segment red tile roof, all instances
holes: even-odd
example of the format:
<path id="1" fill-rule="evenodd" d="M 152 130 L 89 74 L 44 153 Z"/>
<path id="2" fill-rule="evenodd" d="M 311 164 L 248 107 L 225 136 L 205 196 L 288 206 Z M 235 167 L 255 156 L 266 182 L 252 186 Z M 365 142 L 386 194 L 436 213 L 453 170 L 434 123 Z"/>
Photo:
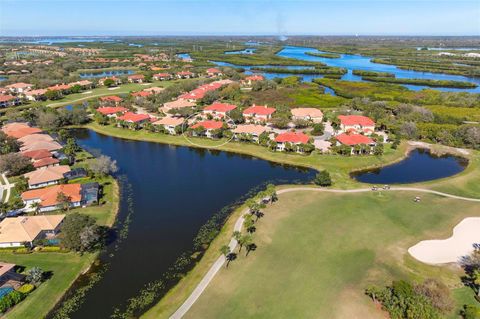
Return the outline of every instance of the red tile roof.
<path id="1" fill-rule="evenodd" d="M 6 86 L 6 88 L 13 88 L 17 89 L 21 88 L 22 89 L 26 88 L 31 87 L 34 85 L 32 84 L 20 82 L 18 83 L 11 84 Z"/>
<path id="2" fill-rule="evenodd" d="M 117 119 L 129 122 L 135 122 L 133 123 L 140 122 L 151 119 L 150 118 L 150 116 L 146 114 L 138 114 L 130 112 L 127 112 L 122 116 Z"/>
<path id="3" fill-rule="evenodd" d="M 44 158 L 37 161 L 33 163 L 33 166 L 36 168 L 44 167 L 45 166 L 49 166 L 54 164 L 58 164 L 60 162 L 58 159 L 51 157 L 49 158 Z"/>
<path id="4" fill-rule="evenodd" d="M 339 115 L 338 117 L 341 123 L 348 126 L 353 125 L 370 126 L 374 126 L 375 122 L 371 119 L 369 117 L 358 115 Z"/>
<path id="5" fill-rule="evenodd" d="M 202 121 L 197 123 L 192 126 L 193 129 L 200 127 L 202 127 L 207 130 L 215 129 L 219 129 L 222 128 L 224 122 L 209 120 L 205 121 Z"/>
<path id="6" fill-rule="evenodd" d="M 343 133 L 343 134 L 337 136 L 336 139 L 342 144 L 351 146 L 361 144 L 372 144 L 374 141 L 370 138 L 366 136 L 359 134 L 347 134 Z"/>
<path id="7" fill-rule="evenodd" d="M 57 200 L 58 194 L 62 193 L 70 198 L 70 202 L 77 202 L 82 200 L 81 191 L 81 184 L 64 184 L 45 188 L 30 190 L 25 192 L 21 194 L 22 200 L 29 200 L 40 199 L 40 205 L 44 207 L 47 206 L 51 206 L 59 204 Z"/>
<path id="8" fill-rule="evenodd" d="M 128 109 L 124 107 L 101 107 L 96 110 L 102 114 L 107 115 L 115 114 L 120 112 L 123 113 L 127 111 Z"/>
<path id="9" fill-rule="evenodd" d="M 48 87 L 47 90 L 59 91 L 62 90 L 67 90 L 71 88 L 71 85 L 67 84 L 56 84 L 58 85 Z"/>
<path id="10" fill-rule="evenodd" d="M 38 160 L 46 158 L 50 158 L 52 155 L 48 150 L 44 149 L 38 149 L 40 150 L 27 151 L 22 153 L 23 156 L 30 158 L 34 160 Z"/>
<path id="11" fill-rule="evenodd" d="M 193 73 L 189 71 L 179 71 L 181 72 L 177 72 L 176 74 L 182 76 L 193 75 Z"/>
<path id="12" fill-rule="evenodd" d="M 300 143 L 307 144 L 309 140 L 309 136 L 303 133 L 299 132 L 286 132 L 278 135 L 275 139 L 276 142 L 280 142 L 282 143 L 286 142 L 293 143 Z"/>
<path id="13" fill-rule="evenodd" d="M 269 107 L 265 106 L 257 106 L 255 105 L 248 108 L 243 111 L 243 114 L 248 115 L 270 115 L 275 112 L 276 109 L 274 108 Z"/>
<path id="14" fill-rule="evenodd" d="M 145 77 L 144 75 L 140 74 L 136 74 L 128 76 L 128 79 L 144 79 Z"/>
<path id="15" fill-rule="evenodd" d="M 168 77 L 172 76 L 168 73 L 157 73 L 159 74 L 154 74 L 153 77 L 159 77 L 157 78 Z"/>
<path id="16" fill-rule="evenodd" d="M 265 78 L 261 75 L 250 75 L 252 76 L 248 76 L 244 79 L 246 80 L 253 81 L 263 81 L 264 79 Z"/>
<path id="17" fill-rule="evenodd" d="M 42 130 L 38 128 L 30 127 L 28 124 L 24 123 L 10 123 L 3 126 L 2 131 L 7 135 L 18 139 L 28 135 L 33 134 L 42 133 Z"/>
<path id="18" fill-rule="evenodd" d="M 235 105 L 224 103 L 213 103 L 213 104 L 208 106 L 203 109 L 206 111 L 212 111 L 225 113 L 233 110 L 237 108 L 237 106 Z"/>
<path id="19" fill-rule="evenodd" d="M 106 96 L 100 97 L 100 100 L 104 102 L 110 101 L 113 102 L 121 102 L 122 100 L 123 99 L 117 96 L 111 95 L 113 96 Z"/>
<path id="20" fill-rule="evenodd" d="M 215 68 L 210 68 L 206 70 L 207 73 L 212 74 L 217 74 L 222 72 L 218 69 L 216 68 Z"/>
<path id="21" fill-rule="evenodd" d="M 16 97 L 11 95 L 0 95 L 0 102 L 6 102 L 16 99 Z"/>
<path id="22" fill-rule="evenodd" d="M 153 94 L 152 92 L 146 91 L 138 91 L 140 92 L 135 92 L 131 93 L 132 96 L 137 97 L 147 97 Z"/>

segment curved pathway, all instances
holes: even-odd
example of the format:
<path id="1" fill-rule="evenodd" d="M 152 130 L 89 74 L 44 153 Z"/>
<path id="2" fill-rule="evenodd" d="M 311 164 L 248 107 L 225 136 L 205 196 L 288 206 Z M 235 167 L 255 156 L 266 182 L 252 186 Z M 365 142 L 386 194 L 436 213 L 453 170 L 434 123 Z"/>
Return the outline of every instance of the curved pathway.
<path id="1" fill-rule="evenodd" d="M 221 255 L 215 262 L 183 304 L 170 316 L 170 319 L 177 319 L 182 318 L 193 305 L 207 287 L 216 274 L 222 267 L 226 260 L 224 255 Z M 319 188 L 309 187 L 294 187 L 278 190 L 276 194 L 282 194 L 297 191 L 311 191 L 320 192 L 343 193 L 351 193 L 374 192 L 371 188 L 364 188 L 344 190 L 338 189 Z M 392 187 L 388 190 L 384 190 L 380 188 L 378 191 L 409 191 L 432 194 L 455 199 L 480 203 L 480 198 L 473 198 L 458 196 L 433 190 L 413 187 Z M 248 213 L 248 208 L 246 208 L 236 222 L 234 226 L 234 231 L 241 231 L 244 220 L 243 216 Z M 232 238 L 229 245 L 232 252 L 237 247 L 237 241 Z"/>

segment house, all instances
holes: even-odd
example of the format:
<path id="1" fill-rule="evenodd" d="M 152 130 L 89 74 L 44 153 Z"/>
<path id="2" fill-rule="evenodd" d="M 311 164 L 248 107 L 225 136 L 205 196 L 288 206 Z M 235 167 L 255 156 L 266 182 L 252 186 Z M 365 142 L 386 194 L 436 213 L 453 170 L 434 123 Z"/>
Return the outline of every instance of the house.
<path id="1" fill-rule="evenodd" d="M 68 84 L 73 87 L 74 86 L 78 85 L 79 86 L 83 89 L 89 89 L 93 87 L 93 82 L 92 82 L 88 80 L 82 80 L 80 81 L 73 82 Z"/>
<path id="2" fill-rule="evenodd" d="M 141 74 L 135 74 L 127 77 L 128 81 L 128 82 L 133 83 L 144 83 L 145 79 L 145 76 Z"/>
<path id="3" fill-rule="evenodd" d="M 99 107 L 96 111 L 102 114 L 108 117 L 118 118 L 116 117 L 120 114 L 121 115 L 128 111 L 128 109 L 124 107 L 120 107 L 116 106 L 117 107 Z"/>
<path id="4" fill-rule="evenodd" d="M 260 75 L 251 75 L 246 77 L 241 81 L 242 85 L 247 86 L 249 87 L 253 85 L 253 82 L 257 81 L 261 81 L 265 80 L 264 76 Z"/>
<path id="5" fill-rule="evenodd" d="M 187 107 L 189 107 L 191 108 L 196 106 L 196 104 L 187 100 L 180 98 L 171 102 L 167 102 L 162 105 L 164 106 L 160 108 L 160 110 L 166 113 L 173 109 L 179 109 Z"/>
<path id="6" fill-rule="evenodd" d="M 117 118 L 118 121 L 122 121 L 129 124 L 135 124 L 140 125 L 140 126 L 149 121 L 150 121 L 150 116 L 147 114 L 139 114 L 131 112 L 127 112 L 121 116 Z"/>
<path id="7" fill-rule="evenodd" d="M 184 124 L 184 120 L 183 118 L 179 118 L 169 117 L 167 116 L 153 123 L 153 125 L 159 125 L 163 126 L 166 131 L 170 134 L 174 135 L 177 134 L 176 129 L 176 128 Z"/>
<path id="8" fill-rule="evenodd" d="M 32 90 L 24 92 L 24 94 L 25 98 L 31 101 L 39 101 L 46 100 L 45 92 L 46 94 L 47 90 L 45 89 L 35 89 L 37 90 Z"/>
<path id="9" fill-rule="evenodd" d="M 68 84 L 56 84 L 58 85 L 51 86 L 47 88 L 47 90 L 52 91 L 57 91 L 61 93 L 62 94 L 68 94 L 72 86 Z"/>
<path id="10" fill-rule="evenodd" d="M 153 79 L 159 81 L 171 80 L 172 79 L 172 75 L 168 73 L 157 73 L 152 76 Z"/>
<path id="11" fill-rule="evenodd" d="M 224 118 L 231 111 L 237 108 L 237 106 L 235 105 L 230 104 L 226 103 L 220 103 L 216 102 L 211 105 L 207 106 L 202 110 L 204 114 L 213 116 L 213 118 Z"/>
<path id="12" fill-rule="evenodd" d="M 10 90 L 10 92 L 17 94 L 20 94 L 32 89 L 34 85 L 32 84 L 20 82 L 19 83 L 15 83 L 10 85 L 7 85 L 6 88 Z"/>
<path id="13" fill-rule="evenodd" d="M 38 128 L 32 127 L 31 127 L 26 123 L 16 122 L 12 122 L 14 123 L 9 123 L 5 124 L 2 128 L 2 131 L 8 136 L 13 137 L 19 139 L 28 135 L 42 133 L 42 130 Z"/>
<path id="14" fill-rule="evenodd" d="M 149 96 L 153 95 L 153 93 L 148 91 L 141 91 L 137 92 L 133 92 L 130 94 L 134 97 L 138 98 L 142 99 L 140 98 L 145 98 Z"/>
<path id="15" fill-rule="evenodd" d="M 215 68 L 210 68 L 206 70 L 207 76 L 210 77 L 221 76 L 222 74 L 222 73 L 219 69 Z"/>
<path id="16" fill-rule="evenodd" d="M 192 78 L 196 75 L 195 74 L 189 71 L 181 71 L 176 73 L 176 77 L 179 79 L 187 79 Z"/>
<path id="17" fill-rule="evenodd" d="M 271 107 L 253 105 L 243 111 L 243 115 L 247 122 L 265 122 L 270 119 L 271 119 L 272 114 L 274 113 L 276 109 Z"/>
<path id="18" fill-rule="evenodd" d="M 99 98 L 100 103 L 103 105 L 113 105 L 111 104 L 117 105 L 123 101 L 123 99 L 119 97 L 114 95 L 109 95 L 111 96 L 104 96 Z"/>
<path id="19" fill-rule="evenodd" d="M 293 120 L 297 120 L 312 121 L 315 123 L 321 123 L 323 119 L 323 114 L 321 110 L 314 108 L 293 108 L 292 110 L 291 108 L 292 118 Z"/>
<path id="20" fill-rule="evenodd" d="M 34 203 L 39 203 L 38 212 L 42 213 L 61 209 L 59 199 L 59 194 L 64 194 L 68 199 L 70 207 L 79 207 L 82 205 L 81 184 L 65 184 L 61 185 L 57 185 L 49 187 L 25 191 L 20 195 L 25 205 L 25 211 L 30 212 L 35 210 Z"/>
<path id="21" fill-rule="evenodd" d="M 34 167 L 37 168 L 53 166 L 59 165 L 60 161 L 52 156 L 52 153 L 45 149 L 42 149 L 38 150 L 28 151 L 21 153 L 24 156 L 28 158 L 32 161 Z"/>
<path id="22" fill-rule="evenodd" d="M 45 238 L 54 238 L 60 230 L 63 221 L 66 215 L 40 215 L 38 216 L 25 216 L 6 218 L 0 222 L 0 247 L 4 248 L 7 247 L 22 247 L 26 243 L 33 247 L 33 241 Z"/>
<path id="23" fill-rule="evenodd" d="M 194 129 L 193 134 L 195 136 L 205 135 L 206 137 L 211 138 L 215 137 L 214 131 L 222 128 L 224 123 L 220 121 L 208 120 L 206 121 L 202 121 L 195 124 L 190 127 Z M 204 130 L 203 134 L 198 134 L 195 130 L 195 129 L 199 129 L 197 128 L 201 128 Z"/>
<path id="24" fill-rule="evenodd" d="M 297 146 L 297 152 L 303 153 L 303 149 L 300 147 L 302 144 L 306 144 L 309 142 L 310 138 L 309 136 L 301 132 L 286 132 L 280 134 L 275 137 L 275 142 L 277 142 L 277 146 L 275 150 L 282 151 L 286 150 L 286 147 L 287 143 Z"/>
<path id="25" fill-rule="evenodd" d="M 50 142 L 55 141 L 51 136 L 42 132 L 43 133 L 32 134 L 26 135 L 22 137 L 17 139 L 18 141 L 22 143 L 22 146 L 29 146 L 39 142 Z"/>
<path id="26" fill-rule="evenodd" d="M 364 135 L 358 134 L 354 134 L 356 133 L 350 134 L 343 133 L 335 137 L 338 145 L 343 145 L 347 146 L 351 148 L 351 154 L 364 153 L 364 152 L 368 153 L 372 153 L 372 147 L 375 146 L 375 141 L 368 137 Z M 365 148 L 360 148 L 363 146 Z"/>
<path id="27" fill-rule="evenodd" d="M 58 166 L 54 166 L 41 168 L 31 172 L 24 174 L 28 181 L 29 189 L 34 189 L 48 186 L 57 184 L 66 177 L 63 175 L 70 171 L 70 167 L 67 165 L 60 165 Z"/>
<path id="28" fill-rule="evenodd" d="M 11 107 L 16 106 L 21 104 L 21 103 L 20 99 L 16 96 L 0 94 L 0 107 Z"/>
<path id="29" fill-rule="evenodd" d="M 338 118 L 340 121 L 340 131 L 343 133 L 362 133 L 366 135 L 372 134 L 375 130 L 375 122 L 368 117 L 359 115 L 339 115 Z"/>
<path id="30" fill-rule="evenodd" d="M 102 78 L 98 81 L 99 85 L 103 86 L 105 81 L 108 79 L 111 79 L 113 81 L 114 85 L 118 85 L 122 84 L 122 83 L 121 79 L 114 76 L 110 77 L 108 77 Z"/>
<path id="31" fill-rule="evenodd" d="M 246 124 L 242 125 L 237 125 L 232 131 L 236 140 L 239 140 L 246 139 L 242 137 L 247 137 L 247 139 L 249 139 L 248 137 L 251 137 L 253 141 L 257 142 L 258 144 L 259 140 L 259 136 L 263 133 L 267 131 L 266 127 L 262 125 L 249 124 Z"/>
<path id="32" fill-rule="evenodd" d="M 63 146 L 57 142 L 55 141 L 44 141 L 40 140 L 38 141 L 34 141 L 26 143 L 25 143 L 20 147 L 20 151 L 22 152 L 38 150 L 45 149 L 49 151 L 50 152 L 57 151 L 63 148 Z"/>

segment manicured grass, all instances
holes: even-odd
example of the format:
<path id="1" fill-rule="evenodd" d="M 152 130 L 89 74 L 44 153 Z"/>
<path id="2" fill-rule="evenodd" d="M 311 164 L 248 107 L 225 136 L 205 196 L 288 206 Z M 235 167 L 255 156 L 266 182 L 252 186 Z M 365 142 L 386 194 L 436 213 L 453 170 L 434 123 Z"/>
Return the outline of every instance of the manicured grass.
<path id="1" fill-rule="evenodd" d="M 365 318 L 384 318 L 362 291 L 369 284 L 387 284 L 393 279 L 406 278 L 418 281 L 429 276 L 442 280 L 452 288 L 462 288 L 458 270 L 453 268 L 428 266 L 413 259 L 407 253 L 408 247 L 423 239 L 449 237 L 452 227 L 466 216 L 480 216 L 479 204 L 423 194 L 421 203 L 413 203 L 414 192 L 388 192 L 353 194 L 334 194 L 307 192 L 294 192 L 280 195 L 280 200 L 265 210 L 265 216 L 259 220 L 254 238 L 258 248 L 246 258 L 244 250 L 228 269 L 222 269 L 193 307 L 185 318 L 294 318 L 345 318 L 355 316 Z M 456 299 L 462 301 L 466 298 L 458 295 L 460 290 L 455 290 Z"/>
<path id="2" fill-rule="evenodd" d="M 95 254 L 86 254 L 82 256 L 74 253 L 34 253 L 26 255 L 17 255 L 10 253 L 0 252 L 0 260 L 17 264 L 26 267 L 26 271 L 32 267 L 37 266 L 41 268 L 45 271 L 51 272 L 51 278 L 44 282 L 23 301 L 12 309 L 5 317 L 9 319 L 25 319 L 44 318 L 48 312 L 52 309 L 65 292 L 75 280 L 79 274 L 87 269 L 96 256 Z"/>

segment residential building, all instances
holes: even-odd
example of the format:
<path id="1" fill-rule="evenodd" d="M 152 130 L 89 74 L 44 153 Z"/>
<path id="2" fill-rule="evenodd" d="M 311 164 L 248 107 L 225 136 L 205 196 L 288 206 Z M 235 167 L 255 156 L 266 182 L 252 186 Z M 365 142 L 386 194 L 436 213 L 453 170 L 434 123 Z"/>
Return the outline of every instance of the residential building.
<path id="1" fill-rule="evenodd" d="M 123 115 L 126 111 L 127 113 L 128 109 L 124 107 L 120 107 L 116 106 L 117 107 L 99 107 L 96 111 L 108 117 L 118 118 L 116 117 L 119 115 Z"/>
<path id="2" fill-rule="evenodd" d="M 29 212 L 37 210 L 33 205 L 38 202 L 38 212 L 47 212 L 62 209 L 58 206 L 62 204 L 59 200 L 59 194 L 63 194 L 68 200 L 70 207 L 79 207 L 82 205 L 81 184 L 64 184 L 44 188 L 29 190 L 21 194 L 21 197 L 25 205 L 25 211 Z"/>
<path id="3" fill-rule="evenodd" d="M 313 121 L 314 123 L 318 123 L 322 122 L 323 118 L 323 114 L 321 110 L 314 108 L 293 108 L 292 110 L 291 108 L 292 118 L 294 120 L 298 120 Z"/>
<path id="4" fill-rule="evenodd" d="M 212 77 L 221 76 L 222 74 L 222 73 L 219 69 L 215 68 L 210 68 L 206 70 L 207 75 L 208 77 Z"/>
<path id="5" fill-rule="evenodd" d="M 29 189 L 34 189 L 48 186 L 57 184 L 65 178 L 64 174 L 71 171 L 69 165 L 60 165 L 58 166 L 54 166 L 41 168 L 31 172 L 24 174 L 28 181 Z"/>
<path id="6" fill-rule="evenodd" d="M 269 120 L 276 109 L 271 107 L 254 105 L 243 111 L 243 115 L 247 122 L 263 122 L 263 123 Z"/>
<path id="7" fill-rule="evenodd" d="M 259 141 L 259 136 L 263 133 L 267 131 L 267 127 L 266 127 L 262 125 L 248 124 L 244 124 L 242 125 L 237 125 L 232 131 L 236 140 L 242 140 L 244 136 L 251 137 L 252 140 L 258 143 Z"/>
<path id="8" fill-rule="evenodd" d="M 167 102 L 162 105 L 164 106 L 160 108 L 160 110 L 166 113 L 173 109 L 177 109 L 186 108 L 186 107 L 191 108 L 196 106 L 196 104 L 187 100 L 180 98 L 171 102 Z"/>
<path id="9" fill-rule="evenodd" d="M 98 82 L 99 85 L 103 86 L 105 81 L 108 79 L 111 79 L 115 85 L 119 85 L 123 83 L 122 82 L 121 79 L 114 76 L 110 77 L 101 78 Z"/>
<path id="10" fill-rule="evenodd" d="M 10 92 L 17 94 L 20 94 L 32 89 L 33 88 L 33 84 L 32 84 L 20 82 L 19 83 L 15 83 L 10 85 L 7 85 L 6 88 L 10 90 Z"/>
<path id="11" fill-rule="evenodd" d="M 55 141 L 44 141 L 38 140 L 40 141 L 34 141 L 26 143 L 25 143 L 20 147 L 20 151 L 22 152 L 38 150 L 45 149 L 51 152 L 56 151 L 57 151 L 63 148 L 63 146 L 57 142 Z"/>
<path id="12" fill-rule="evenodd" d="M 195 132 L 195 129 L 201 128 L 205 131 L 200 135 L 204 135 L 209 138 L 213 138 L 216 137 L 214 131 L 222 128 L 224 123 L 220 121 L 209 120 L 205 121 L 202 121 L 195 124 L 190 127 L 194 129 L 193 134 L 195 136 L 201 136 Z"/>
<path id="13" fill-rule="evenodd" d="M 9 123 L 5 124 L 2 128 L 2 130 L 6 135 L 19 139 L 28 135 L 42 133 L 42 130 L 38 128 L 32 127 L 31 127 L 26 123 L 16 122 L 12 122 L 14 123 Z"/>
<path id="14" fill-rule="evenodd" d="M 100 103 L 103 105 L 111 105 L 113 104 L 118 106 L 118 105 L 124 100 L 118 96 L 112 95 L 108 96 L 104 96 L 99 98 Z"/>
<path id="15" fill-rule="evenodd" d="M 63 221 L 66 215 L 40 215 L 38 216 L 24 216 L 8 218 L 3 219 L 0 223 L 0 247 L 22 247 L 26 243 L 31 246 L 33 246 L 33 241 L 45 238 L 54 238 L 60 230 Z"/>
<path id="16" fill-rule="evenodd" d="M 249 87 L 250 87 L 254 84 L 253 83 L 257 81 L 261 81 L 265 80 L 264 76 L 255 74 L 256 75 L 251 75 L 246 77 L 241 81 L 242 85 Z"/>
<path id="17" fill-rule="evenodd" d="M 226 103 L 220 103 L 216 102 L 212 104 L 208 106 L 207 106 L 203 109 L 203 113 L 206 115 L 210 115 L 214 118 L 224 118 L 231 111 L 237 108 L 237 106 L 235 105 L 230 104 Z"/>
<path id="18" fill-rule="evenodd" d="M 144 83 L 145 79 L 145 76 L 141 74 L 135 74 L 127 77 L 128 81 L 131 83 Z"/>
<path id="19" fill-rule="evenodd" d="M 338 118 L 340 121 L 340 132 L 345 133 L 362 133 L 366 135 L 369 135 L 375 132 L 375 122 L 368 117 L 359 115 L 339 115 Z"/>
<path id="20" fill-rule="evenodd" d="M 1 108 L 10 107 L 16 106 L 21 104 L 21 100 L 17 96 L 0 94 L 0 106 Z"/>
<path id="21" fill-rule="evenodd" d="M 176 128 L 184 124 L 184 119 L 182 118 L 169 117 L 167 116 L 153 123 L 153 125 L 159 125 L 163 126 L 166 131 L 170 134 L 175 135 L 176 133 Z"/>
<path id="22" fill-rule="evenodd" d="M 140 126 L 151 120 L 150 116 L 147 114 L 139 114 L 131 112 L 127 112 L 121 116 L 117 118 L 118 121 L 122 121 L 128 124 L 136 124 Z"/>
<path id="23" fill-rule="evenodd" d="M 372 153 L 372 147 L 375 146 L 375 141 L 368 137 L 364 135 L 352 133 L 352 134 L 343 133 L 335 137 L 338 145 L 344 145 L 350 147 L 351 154 L 368 153 Z"/>
<path id="24" fill-rule="evenodd" d="M 152 76 L 153 79 L 159 81 L 171 80 L 172 79 L 172 75 L 168 73 L 157 73 Z"/>
<path id="25" fill-rule="evenodd" d="M 31 101 L 39 101 L 46 100 L 45 92 L 46 94 L 47 90 L 45 89 L 35 89 L 37 90 L 32 90 L 24 92 L 24 94 L 25 98 Z"/>
<path id="26" fill-rule="evenodd" d="M 281 151 L 285 151 L 287 143 L 297 146 L 296 150 L 300 153 L 304 151 L 301 147 L 302 144 L 306 144 L 309 142 L 310 138 L 309 136 L 301 132 L 287 132 L 279 134 L 275 138 L 275 142 L 276 140 L 277 144 L 276 150 Z"/>
<path id="27" fill-rule="evenodd" d="M 196 75 L 195 74 L 189 71 L 181 71 L 176 73 L 176 77 L 179 79 L 187 79 L 192 78 Z"/>

